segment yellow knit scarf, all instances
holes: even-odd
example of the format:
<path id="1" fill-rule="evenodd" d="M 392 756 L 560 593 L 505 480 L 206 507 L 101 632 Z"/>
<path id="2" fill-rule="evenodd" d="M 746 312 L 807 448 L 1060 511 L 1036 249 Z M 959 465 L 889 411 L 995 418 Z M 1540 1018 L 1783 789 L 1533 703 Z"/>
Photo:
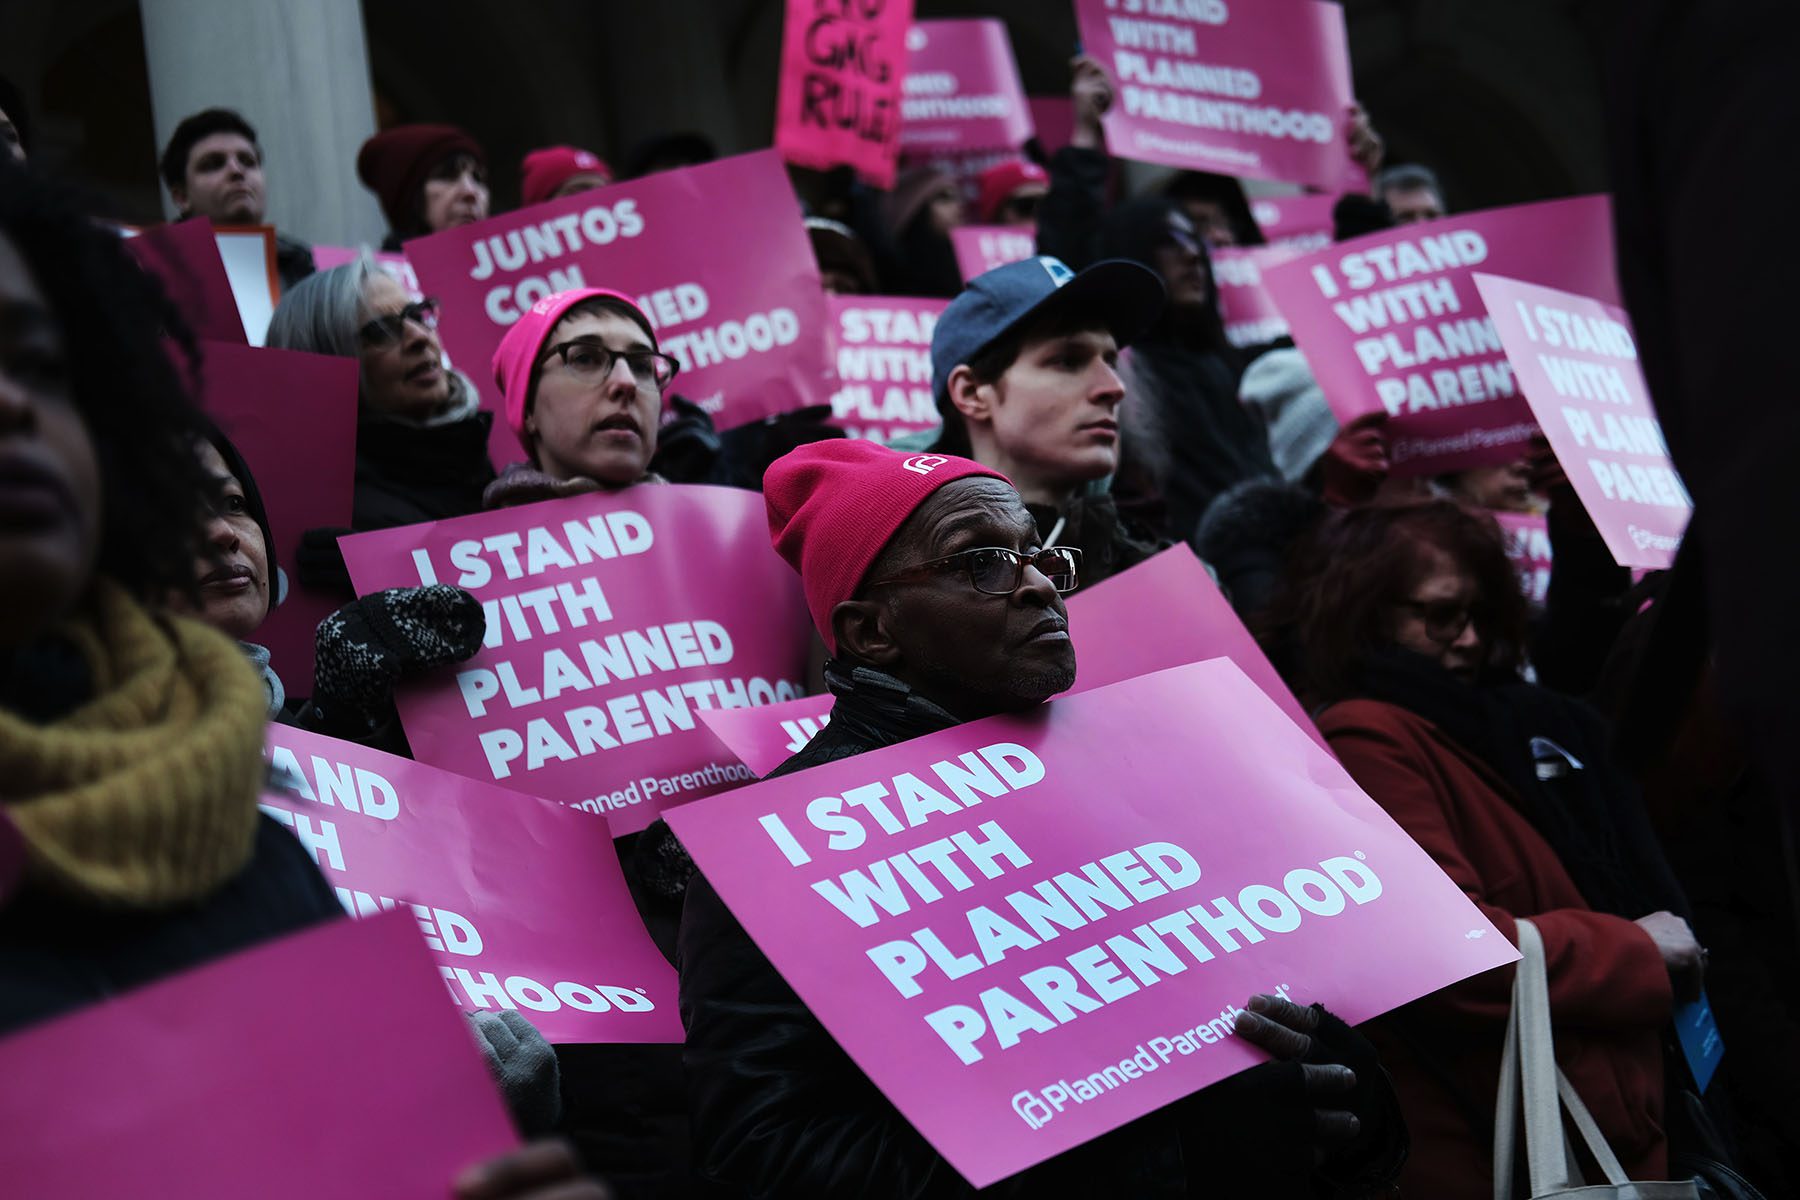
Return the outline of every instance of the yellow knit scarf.
<path id="1" fill-rule="evenodd" d="M 164 908 L 203 897 L 244 867 L 253 850 L 266 720 L 266 692 L 241 650 L 225 637 L 187 618 L 153 616 L 104 579 L 78 617 L 61 631 L 81 649 L 93 674 L 94 696 L 51 725 L 35 725 L 0 710 L 0 802 L 25 842 L 24 883 L 96 905 L 125 908 Z"/>

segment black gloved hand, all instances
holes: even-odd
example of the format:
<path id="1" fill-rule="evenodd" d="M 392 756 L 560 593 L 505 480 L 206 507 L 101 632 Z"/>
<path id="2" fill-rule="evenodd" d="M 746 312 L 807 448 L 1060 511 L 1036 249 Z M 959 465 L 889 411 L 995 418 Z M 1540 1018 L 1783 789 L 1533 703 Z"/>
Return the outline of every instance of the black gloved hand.
<path id="1" fill-rule="evenodd" d="M 350 528 L 322 527 L 303 531 L 297 548 L 295 568 L 297 580 L 303 588 L 335 595 L 354 595 L 355 591 L 338 544 L 338 538 L 356 532 Z"/>
<path id="2" fill-rule="evenodd" d="M 318 626 L 315 642 L 315 703 L 335 718 L 354 713 L 369 720 L 390 705 L 394 686 L 401 676 L 467 660 L 480 649 L 486 630 L 484 609 L 471 594 L 449 585 L 437 584 L 422 587 L 390 589 L 359 598 L 336 611 Z"/>

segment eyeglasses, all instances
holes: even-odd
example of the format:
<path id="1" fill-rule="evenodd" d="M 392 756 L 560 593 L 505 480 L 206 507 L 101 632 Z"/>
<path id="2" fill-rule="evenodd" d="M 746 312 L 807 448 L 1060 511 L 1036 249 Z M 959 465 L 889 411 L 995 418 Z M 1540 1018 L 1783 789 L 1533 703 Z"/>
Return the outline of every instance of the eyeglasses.
<path id="1" fill-rule="evenodd" d="M 1398 602 L 1398 606 L 1414 613 L 1419 617 L 1430 640 L 1441 645 L 1453 644 L 1477 618 L 1477 612 L 1470 605 L 1452 600 L 1445 600 L 1428 602 L 1409 599 Z"/>
<path id="2" fill-rule="evenodd" d="M 638 387 L 664 391 L 680 369 L 677 360 L 660 352 L 645 350 L 616 351 L 596 341 L 583 339 L 560 343 L 552 347 L 540 362 L 541 366 L 560 356 L 568 373 L 582 385 L 597 386 L 609 378 L 617 361 L 623 359 Z"/>
<path id="3" fill-rule="evenodd" d="M 374 318 L 360 327 L 358 335 L 364 345 L 374 347 L 397 343 L 404 339 L 406 322 L 412 322 L 429 331 L 436 331 L 438 324 L 438 302 L 433 298 L 427 297 L 404 307 L 398 312 Z"/>
<path id="4" fill-rule="evenodd" d="M 1026 565 L 1033 566 L 1046 576 L 1058 592 L 1066 593 L 1076 589 L 1081 550 L 1068 547 L 1052 547 L 1029 555 L 1001 548 L 981 547 L 923 562 L 886 578 L 864 585 L 870 588 L 923 578 L 948 569 L 954 565 L 964 568 L 973 587 L 984 594 L 1009 595 L 1019 588 Z"/>

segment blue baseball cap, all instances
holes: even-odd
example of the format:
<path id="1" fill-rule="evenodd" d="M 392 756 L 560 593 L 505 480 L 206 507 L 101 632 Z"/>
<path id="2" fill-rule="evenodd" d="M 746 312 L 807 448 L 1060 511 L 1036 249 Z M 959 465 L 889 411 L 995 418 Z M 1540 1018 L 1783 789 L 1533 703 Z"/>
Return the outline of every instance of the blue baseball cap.
<path id="1" fill-rule="evenodd" d="M 1109 329 L 1121 349 L 1150 328 L 1165 305 L 1166 295 L 1160 276 L 1139 262 L 1123 259 L 1103 260 L 1078 273 L 1054 256 L 1039 256 L 1000 266 L 973 279 L 938 318 L 931 345 L 934 396 L 941 405 L 946 400 L 948 379 L 952 371 L 1031 319 L 1053 309 L 1090 313 Z"/>

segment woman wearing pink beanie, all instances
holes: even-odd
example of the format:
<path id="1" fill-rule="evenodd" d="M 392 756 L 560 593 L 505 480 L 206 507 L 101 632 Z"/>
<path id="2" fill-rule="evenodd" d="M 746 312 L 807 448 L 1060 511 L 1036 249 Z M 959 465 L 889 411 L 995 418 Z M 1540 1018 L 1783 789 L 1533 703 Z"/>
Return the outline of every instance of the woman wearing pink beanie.
<path id="1" fill-rule="evenodd" d="M 502 394 L 504 420 L 520 441 L 528 460 L 508 468 L 488 489 L 483 502 L 490 508 L 626 486 L 653 479 L 648 466 L 655 453 L 665 390 L 679 369 L 675 359 L 659 351 L 653 326 L 632 298 L 613 290 L 586 288 L 553 294 L 537 302 L 505 335 L 492 360 L 493 376 Z"/>

